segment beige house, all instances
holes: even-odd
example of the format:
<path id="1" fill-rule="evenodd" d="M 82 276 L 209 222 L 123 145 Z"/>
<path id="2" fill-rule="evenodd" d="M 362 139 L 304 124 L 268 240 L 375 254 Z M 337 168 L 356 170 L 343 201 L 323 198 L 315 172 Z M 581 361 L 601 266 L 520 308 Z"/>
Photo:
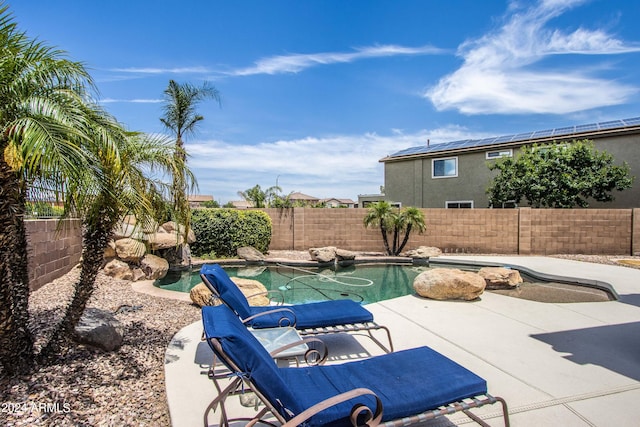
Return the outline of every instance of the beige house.
<path id="1" fill-rule="evenodd" d="M 384 176 L 385 200 L 407 206 L 426 208 L 488 208 L 490 204 L 486 190 L 497 172 L 489 170 L 487 164 L 505 156 L 515 156 L 523 146 L 533 144 L 545 144 L 587 139 L 593 141 L 596 149 L 612 154 L 619 165 L 626 161 L 636 181 L 631 189 L 614 193 L 615 201 L 607 203 L 591 202 L 590 208 L 631 208 L 640 206 L 640 131 L 640 117 L 629 119 L 617 120 L 495 137 L 478 140 L 466 140 L 412 147 L 395 153 L 380 160 L 384 165 Z"/>
<path id="2" fill-rule="evenodd" d="M 214 199 L 212 195 L 189 195 L 188 197 L 188 201 L 191 208 L 198 208 L 202 207 L 202 204 L 207 201 L 213 201 Z"/>

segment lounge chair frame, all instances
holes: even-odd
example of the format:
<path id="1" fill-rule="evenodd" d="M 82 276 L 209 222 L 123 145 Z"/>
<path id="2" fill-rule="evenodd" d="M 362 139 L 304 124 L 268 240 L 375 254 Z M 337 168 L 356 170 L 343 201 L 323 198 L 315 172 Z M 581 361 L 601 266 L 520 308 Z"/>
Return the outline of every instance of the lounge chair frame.
<path id="1" fill-rule="evenodd" d="M 377 407 L 373 409 L 361 406 L 356 406 L 352 409 L 351 418 L 354 427 L 358 427 L 356 420 L 362 413 L 369 416 L 365 418 L 367 427 L 383 426 L 388 427 L 401 427 L 424 422 L 459 412 L 463 413 L 479 425 L 486 427 L 492 427 L 470 411 L 470 409 L 500 403 L 502 408 L 504 427 L 510 427 L 507 402 L 502 398 L 493 396 L 487 393 L 472 398 L 450 403 L 441 407 L 409 417 L 380 423 L 383 409 L 379 399 L 372 391 L 365 388 L 358 388 L 326 400 L 311 407 L 289 420 L 284 419 L 273 405 L 254 385 L 251 378 L 244 374 L 225 352 L 219 340 L 212 337 L 206 337 L 208 343 L 224 364 L 232 372 L 226 371 L 221 374 L 211 374 L 210 378 L 214 380 L 218 395 L 206 408 L 203 419 L 205 427 L 209 427 L 209 413 L 216 410 L 220 405 L 220 426 L 228 427 L 230 422 L 239 421 L 245 421 L 247 426 L 262 424 L 273 426 L 292 427 L 300 425 L 304 425 L 304 421 L 328 407 L 364 394 L 370 394 L 376 397 Z M 253 392 L 264 406 L 252 418 L 228 418 L 227 411 L 224 405 L 228 397 L 241 394 L 248 392 Z M 230 379 L 230 383 L 225 388 L 221 387 L 218 380 L 223 379 Z M 262 418 L 268 415 L 275 418 L 278 424 Z"/>
<path id="2" fill-rule="evenodd" d="M 367 336 L 380 348 L 386 353 L 394 352 L 394 349 L 391 334 L 388 328 L 373 321 L 362 323 L 354 323 L 311 328 L 298 328 L 295 323 L 295 313 L 283 305 L 281 301 L 277 301 L 274 310 L 267 311 L 241 320 L 246 323 L 255 318 L 264 315 L 271 314 L 278 311 L 287 312 L 289 317 L 285 316 L 281 317 L 281 326 L 291 326 L 295 328 L 302 337 L 307 336 L 313 336 L 327 334 L 347 333 Z M 200 276 L 203 282 L 212 293 L 212 299 L 219 301 L 235 311 L 227 302 L 222 299 L 215 286 L 211 284 L 205 275 L 201 274 Z M 384 344 L 377 338 L 373 335 L 373 331 L 378 331 L 380 330 L 384 331 L 388 341 L 388 346 Z M 273 291 L 268 291 L 252 295 L 246 297 L 248 300 L 253 297 L 265 295 L 270 295 Z"/>

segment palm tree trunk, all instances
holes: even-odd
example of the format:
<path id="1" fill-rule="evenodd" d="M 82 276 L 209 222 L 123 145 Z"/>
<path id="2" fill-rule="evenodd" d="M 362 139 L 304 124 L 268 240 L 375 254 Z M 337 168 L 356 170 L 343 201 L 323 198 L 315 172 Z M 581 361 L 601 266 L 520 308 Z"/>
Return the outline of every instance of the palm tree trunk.
<path id="1" fill-rule="evenodd" d="M 29 329 L 29 315 L 28 311 L 29 289 L 27 243 L 26 232 L 24 223 L 25 201 L 19 178 L 9 165 L 4 161 L 4 157 L 0 157 L 0 366 L 9 376 L 28 372 L 33 366 L 34 360 L 33 337 Z"/>
<path id="2" fill-rule="evenodd" d="M 387 231 L 385 226 L 381 223 L 380 226 L 380 228 L 384 245 L 386 252 L 387 255 L 391 255 L 393 253 L 391 253 L 388 241 Z"/>
<path id="3" fill-rule="evenodd" d="M 410 222 L 407 226 L 405 234 L 403 240 L 398 249 L 398 254 L 400 254 L 406 245 L 409 239 L 410 233 L 412 228 L 412 224 Z"/>
<path id="4" fill-rule="evenodd" d="M 58 356 L 65 352 L 73 337 L 75 328 L 83 314 L 87 304 L 95 289 L 95 280 L 103 262 L 105 249 L 114 225 L 110 220 L 102 219 L 93 224 L 85 224 L 85 230 L 83 234 L 83 248 L 80 278 L 76 284 L 74 294 L 62 320 L 55 330 L 50 340 L 38 355 L 38 362 L 45 364 L 53 363 Z"/>

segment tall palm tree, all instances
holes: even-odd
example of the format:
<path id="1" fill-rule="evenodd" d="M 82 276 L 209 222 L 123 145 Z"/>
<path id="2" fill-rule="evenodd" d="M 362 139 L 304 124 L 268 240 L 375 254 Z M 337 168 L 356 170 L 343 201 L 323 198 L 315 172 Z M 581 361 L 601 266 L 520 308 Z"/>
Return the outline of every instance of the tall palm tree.
<path id="1" fill-rule="evenodd" d="M 183 170 L 184 165 L 175 161 L 173 143 L 167 139 L 151 138 L 141 134 L 127 132 L 107 114 L 94 106 L 88 113 L 93 122 L 92 143 L 84 145 L 99 168 L 86 174 L 84 179 L 70 184 L 66 200 L 83 217 L 83 247 L 80 278 L 76 284 L 73 296 L 62 321 L 54 331 L 51 339 L 38 356 L 39 360 L 44 363 L 52 361 L 65 350 L 73 335 L 74 329 L 82 315 L 95 286 L 95 279 L 102 264 L 104 251 L 116 225 L 126 215 L 134 215 L 143 226 L 154 221 L 154 198 L 169 188 L 160 181 L 150 179 L 148 174 L 157 171 L 170 177 L 179 172 L 192 179 L 191 171 Z M 105 146 L 115 148 L 112 152 L 105 150 Z"/>
<path id="2" fill-rule="evenodd" d="M 200 102 L 206 99 L 213 99 L 220 103 L 220 95 L 217 89 L 207 81 L 199 87 L 186 83 L 180 84 L 171 79 L 165 93 L 164 116 L 160 120 L 175 138 L 175 156 L 177 162 L 186 163 L 187 154 L 184 145 L 184 137 L 194 133 L 199 122 L 205 120 L 203 116 L 197 113 L 196 108 Z M 178 222 L 184 225 L 185 240 L 189 229 L 190 215 L 187 200 L 187 194 L 190 189 L 188 181 L 184 175 L 179 174 L 173 177 L 172 194 L 174 212 L 176 212 Z M 196 181 L 191 181 L 194 187 Z"/>
<path id="3" fill-rule="evenodd" d="M 33 365 L 33 338 L 28 328 L 28 304 L 29 292 L 27 262 L 27 244 L 24 222 L 26 188 L 30 179 L 47 173 L 56 185 L 62 185 L 61 175 L 51 171 L 65 171 L 64 176 L 72 176 L 88 168 L 88 159 L 76 142 L 85 138 L 86 123 L 82 109 L 87 89 L 94 86 L 82 64 L 66 59 L 62 52 L 49 47 L 19 31 L 6 5 L 0 3 L 0 124 L 0 330 L 0 366 L 8 375 L 28 371 Z"/>

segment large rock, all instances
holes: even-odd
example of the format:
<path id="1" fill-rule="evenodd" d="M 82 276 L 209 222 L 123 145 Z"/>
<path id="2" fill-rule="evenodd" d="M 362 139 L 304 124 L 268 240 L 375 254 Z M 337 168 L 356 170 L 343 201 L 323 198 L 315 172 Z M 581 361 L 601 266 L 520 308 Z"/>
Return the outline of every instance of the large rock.
<path id="1" fill-rule="evenodd" d="M 124 328 L 118 319 L 110 312 L 94 308 L 87 308 L 76 327 L 74 339 L 78 342 L 102 349 L 106 351 L 113 351 L 117 349 L 122 345 Z"/>
<path id="2" fill-rule="evenodd" d="M 338 261 L 353 260 L 356 258 L 356 253 L 354 252 L 342 249 L 337 249 L 335 250 L 336 256 Z"/>
<path id="3" fill-rule="evenodd" d="M 445 300 L 454 299 L 473 300 L 479 297 L 483 292 L 485 288 L 485 279 L 477 273 L 464 271 L 458 269 L 436 268 L 424 272 L 417 276 L 414 280 L 413 286 L 418 295 L 432 299 Z"/>
<path id="4" fill-rule="evenodd" d="M 249 246 L 244 247 L 237 248 L 237 254 L 239 258 L 251 262 L 260 262 L 265 260 L 265 256 L 261 252 L 254 248 Z"/>
<path id="5" fill-rule="evenodd" d="M 267 289 L 262 283 L 256 280 L 236 277 L 232 277 L 231 279 L 240 289 L 246 298 L 260 293 L 266 293 Z M 270 305 L 270 299 L 265 295 L 260 295 L 249 299 L 249 304 L 255 306 L 266 306 Z"/>
<path id="6" fill-rule="evenodd" d="M 104 252 L 104 258 L 107 259 L 113 258 L 117 256 L 115 242 L 112 240 L 110 240 L 107 245 Z"/>
<path id="7" fill-rule="evenodd" d="M 189 266 L 191 263 L 191 255 L 190 248 L 188 244 L 182 244 L 177 246 L 173 246 L 166 249 L 159 250 L 159 255 L 168 261 L 170 267 L 176 266 L 185 267 Z"/>
<path id="8" fill-rule="evenodd" d="M 184 236 L 184 225 L 178 225 L 175 221 L 170 221 L 161 225 L 161 228 L 165 230 L 169 234 L 178 232 L 182 236 Z M 195 234 L 190 228 L 187 234 L 187 243 L 191 244 L 196 241 Z"/>
<path id="9" fill-rule="evenodd" d="M 167 273 L 169 268 L 169 264 L 167 260 L 158 256 L 150 254 L 146 254 L 140 263 L 140 267 L 144 274 L 147 279 L 152 280 L 161 279 L 165 277 Z"/>
<path id="10" fill-rule="evenodd" d="M 515 270 L 502 267 L 484 267 L 478 271 L 478 274 L 484 278 L 486 283 L 486 289 L 508 289 L 516 287 L 523 282 L 523 280 L 518 270 Z"/>
<path id="11" fill-rule="evenodd" d="M 105 265 L 103 270 L 106 275 L 117 279 L 126 280 L 132 280 L 133 276 L 132 270 L 128 264 L 124 262 L 117 259 L 113 259 Z"/>
<path id="12" fill-rule="evenodd" d="M 335 261 L 336 257 L 336 247 L 323 247 L 321 248 L 310 248 L 309 253 L 312 259 L 321 263 L 326 263 Z"/>
<path id="13" fill-rule="evenodd" d="M 439 248 L 435 247 L 420 246 L 418 248 L 408 251 L 403 254 L 404 256 L 419 259 L 427 259 L 432 257 L 436 257 L 441 256 L 442 252 Z"/>
<path id="14" fill-rule="evenodd" d="M 190 297 L 193 303 L 200 307 L 208 305 L 218 305 L 221 303 L 219 299 L 212 299 L 212 293 L 204 283 L 199 283 L 191 289 L 190 293 Z"/>
<path id="15" fill-rule="evenodd" d="M 147 235 L 148 242 L 152 250 L 157 250 L 173 248 L 183 244 L 184 240 L 182 236 L 177 234 L 174 232 L 169 233 L 169 232 L 164 231 Z"/>
<path id="16" fill-rule="evenodd" d="M 122 222 L 115 227 L 113 231 L 113 239 L 117 240 L 125 238 L 141 239 L 143 237 L 143 233 L 140 227 L 136 226 L 135 223 Z"/>
<path id="17" fill-rule="evenodd" d="M 118 258 L 124 261 L 139 262 L 146 253 L 146 249 L 145 245 L 141 242 L 137 240 L 129 238 L 125 238 L 115 241 L 115 247 Z"/>

